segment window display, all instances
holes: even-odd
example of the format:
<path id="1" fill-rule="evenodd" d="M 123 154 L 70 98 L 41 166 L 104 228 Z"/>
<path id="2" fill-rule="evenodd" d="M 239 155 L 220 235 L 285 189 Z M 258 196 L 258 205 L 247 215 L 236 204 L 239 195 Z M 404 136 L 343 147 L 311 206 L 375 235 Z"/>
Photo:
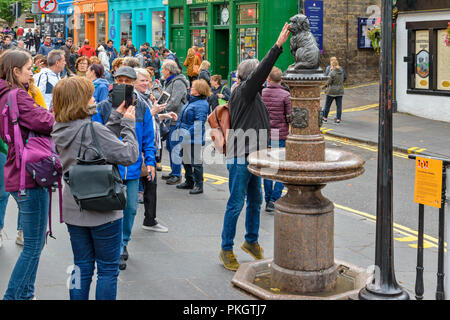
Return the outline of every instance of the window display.
<path id="1" fill-rule="evenodd" d="M 437 41 L 438 45 L 437 53 L 437 65 L 438 63 L 437 69 L 438 73 L 437 74 L 437 89 L 440 90 L 450 91 L 450 46 L 447 46 L 446 41 L 447 30 L 443 29 L 438 31 Z"/>
<path id="2" fill-rule="evenodd" d="M 206 26 L 207 24 L 207 13 L 206 8 L 194 8 L 190 10 L 190 23 L 191 25 L 200 26 Z"/>
<path id="3" fill-rule="evenodd" d="M 430 57 L 429 48 L 429 30 L 417 30 L 416 33 L 416 89 L 429 89 L 429 80 L 430 66 L 429 55 Z"/>
<path id="4" fill-rule="evenodd" d="M 160 47 L 164 47 L 166 46 L 165 41 L 166 37 L 165 32 L 166 28 L 165 11 L 156 11 L 152 12 L 152 42 L 153 46 Z"/>
<path id="5" fill-rule="evenodd" d="M 203 48 L 205 55 L 205 59 L 207 59 L 207 51 L 208 53 L 207 46 L 207 30 L 205 29 L 198 30 L 192 30 L 191 33 L 191 46 L 196 46 L 199 48 Z"/>
<path id="6" fill-rule="evenodd" d="M 126 44 L 127 39 L 132 39 L 132 23 L 131 18 L 132 20 L 132 14 L 130 13 L 121 13 L 120 16 L 120 24 L 121 40 L 121 44 Z"/>
<path id="7" fill-rule="evenodd" d="M 237 33 L 238 35 L 238 63 L 247 58 L 250 50 L 254 50 L 255 52 L 254 58 L 258 58 L 258 28 L 240 28 Z"/>
<path id="8" fill-rule="evenodd" d="M 97 13 L 97 42 L 100 43 L 104 43 L 106 40 L 106 14 L 104 13 Z"/>
<path id="9" fill-rule="evenodd" d="M 77 18 L 77 25 L 78 31 L 77 29 L 78 35 L 77 40 L 78 38 L 78 44 L 77 42 L 78 47 L 82 47 L 84 45 L 85 35 L 85 14 L 79 14 Z"/>
<path id="10" fill-rule="evenodd" d="M 237 24 L 258 24 L 259 14 L 258 10 L 258 6 L 257 2 L 252 4 L 246 4 L 238 5 L 238 9 Z"/>

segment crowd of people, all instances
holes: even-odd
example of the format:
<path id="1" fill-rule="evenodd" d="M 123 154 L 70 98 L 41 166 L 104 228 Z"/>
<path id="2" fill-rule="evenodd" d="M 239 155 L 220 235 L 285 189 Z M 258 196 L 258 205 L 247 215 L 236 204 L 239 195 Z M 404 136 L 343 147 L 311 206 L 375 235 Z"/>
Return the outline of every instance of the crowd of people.
<path id="1" fill-rule="evenodd" d="M 34 286 L 40 255 L 45 243 L 50 195 L 45 188 L 41 187 L 28 171 L 23 172 L 16 162 L 16 153 L 21 153 L 20 146 L 11 134 L 17 122 L 25 143 L 30 133 L 51 136 L 60 159 L 64 175 L 76 163 L 82 149 L 90 161 L 97 158 L 91 147 L 97 141 L 107 162 L 116 165 L 126 189 L 127 200 L 125 209 L 100 212 L 93 210 L 81 210 L 65 179 L 62 197 L 62 220 L 68 227 L 75 265 L 79 267 L 81 274 L 80 287 L 70 288 L 70 299 L 88 299 L 90 286 L 96 264 L 98 273 L 96 299 L 116 299 L 118 272 L 125 270 L 131 257 L 128 248 L 139 203 L 144 205 L 143 229 L 156 232 L 168 232 L 168 228 L 157 222 L 157 171 L 161 171 L 163 141 L 169 154 L 170 172 L 160 177 L 168 183 L 195 196 L 204 192 L 202 150 L 204 146 L 208 116 L 219 106 L 228 105 L 231 123 L 229 141 L 246 140 L 242 149 L 236 148 L 240 143 L 229 143 L 226 155 L 230 192 L 225 211 L 219 259 L 227 269 L 236 270 L 240 266 L 233 252 L 237 220 L 246 201 L 246 234 L 242 249 L 256 259 L 262 259 L 265 253 L 258 243 L 260 209 L 263 201 L 261 179 L 248 171 L 247 155 L 262 148 L 284 147 L 289 130 L 291 108 L 289 90 L 282 82 L 280 69 L 274 66 L 290 33 L 287 23 L 283 28 L 276 43 L 261 61 L 250 56 L 239 64 L 237 71 L 238 82 L 230 89 L 220 75 L 210 75 L 210 61 L 205 60 L 203 48 L 193 47 L 188 50 L 185 61 L 180 63 L 175 53 L 166 48 L 155 48 L 144 42 L 137 50 L 130 39 L 116 51 L 112 39 L 93 48 L 86 38 L 81 48 L 76 48 L 71 37 L 64 39 L 62 33 L 54 39 L 46 35 L 42 43 L 30 31 L 23 36 L 27 48 L 20 47 L 9 34 L 0 39 L 0 107 L 4 119 L 6 103 L 10 106 L 13 92 L 17 95 L 18 121 L 0 121 L 0 162 L 2 166 L 0 182 L 0 241 L 8 199 L 10 194 L 18 204 L 17 243 L 24 246 L 13 270 L 4 299 L 36 299 Z M 283 184 L 265 180 L 264 189 L 267 213 L 274 212 L 274 204 L 281 196 Z M 269 130 L 268 140 L 253 144 L 245 139 L 245 130 Z M 19 175 L 26 175 L 25 190 L 19 187 Z M 340 76 L 337 67 L 332 63 L 332 73 L 334 78 Z M 30 52 L 28 45 L 36 45 L 36 41 L 40 45 Z M 128 96 L 120 95 L 122 91 L 131 92 Z M 187 77 L 181 72 L 185 66 L 187 71 Z M 90 123 L 92 131 L 84 129 Z M 182 180 L 182 166 L 186 174 Z"/>

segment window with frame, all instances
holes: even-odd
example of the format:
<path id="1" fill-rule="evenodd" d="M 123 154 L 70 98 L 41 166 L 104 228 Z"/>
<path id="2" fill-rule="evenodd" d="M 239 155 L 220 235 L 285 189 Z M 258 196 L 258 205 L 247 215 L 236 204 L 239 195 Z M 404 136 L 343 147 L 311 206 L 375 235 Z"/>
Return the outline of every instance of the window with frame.
<path id="1" fill-rule="evenodd" d="M 442 95 L 450 95 L 450 45 L 447 40 L 447 33 L 448 21 L 435 21 L 409 22 L 405 25 L 408 31 L 408 57 L 405 57 L 405 61 L 408 62 L 408 93 L 417 94 Z"/>
<path id="2" fill-rule="evenodd" d="M 205 8 L 194 8 L 190 9 L 190 25 L 193 26 L 206 26 L 207 24 L 207 9 Z"/>
<path id="3" fill-rule="evenodd" d="M 184 9 L 182 8 L 175 8 L 173 9 L 172 10 L 172 24 L 177 24 L 175 25 L 183 24 L 184 20 Z"/>
<path id="4" fill-rule="evenodd" d="M 238 25 L 251 24 L 258 24 L 259 18 L 259 16 L 258 3 L 253 3 L 249 4 L 242 4 L 237 6 L 237 23 Z"/>

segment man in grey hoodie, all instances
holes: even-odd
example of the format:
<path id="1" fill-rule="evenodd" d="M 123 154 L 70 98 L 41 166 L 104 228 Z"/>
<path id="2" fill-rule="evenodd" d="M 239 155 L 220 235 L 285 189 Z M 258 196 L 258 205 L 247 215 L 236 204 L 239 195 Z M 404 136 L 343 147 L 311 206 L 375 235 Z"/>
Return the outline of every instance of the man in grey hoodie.
<path id="1" fill-rule="evenodd" d="M 167 103 L 166 110 L 168 112 L 174 112 L 179 116 L 182 108 L 187 101 L 187 94 L 189 86 L 189 83 L 185 76 L 182 74 L 175 61 L 168 59 L 166 59 L 162 66 L 161 72 L 165 79 L 164 87 L 164 91 L 168 92 L 171 95 Z M 166 143 L 166 147 L 169 153 L 169 156 L 171 168 L 171 173 L 168 175 L 163 175 L 161 179 L 167 180 L 166 184 L 174 185 L 181 182 L 181 166 L 182 162 L 179 153 L 179 148 L 176 143 L 171 141 L 172 132 L 175 130 L 176 120 L 171 121 L 170 133 Z"/>

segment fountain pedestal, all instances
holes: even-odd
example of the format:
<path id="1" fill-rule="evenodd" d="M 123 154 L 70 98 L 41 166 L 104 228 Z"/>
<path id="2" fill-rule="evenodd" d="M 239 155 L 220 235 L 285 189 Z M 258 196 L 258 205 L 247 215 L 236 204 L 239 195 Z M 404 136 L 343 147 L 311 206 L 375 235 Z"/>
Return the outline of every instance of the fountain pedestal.
<path id="1" fill-rule="evenodd" d="M 354 178 L 364 173 L 364 160 L 358 156 L 344 150 L 326 149 L 324 138 L 320 131 L 321 123 L 320 92 L 327 79 L 320 69 L 311 71 L 288 72 L 283 75 L 283 81 L 289 86 L 291 94 L 291 126 L 285 149 L 272 149 L 262 150 L 249 155 L 248 159 L 250 172 L 261 177 L 282 182 L 288 190 L 287 194 L 275 203 L 274 224 L 274 255 L 273 260 L 258 261 L 241 265 L 232 281 L 234 285 L 246 290 L 263 299 L 315 299 L 319 297 L 327 299 L 344 299 L 356 294 L 365 284 L 366 274 L 364 270 L 344 262 L 336 262 L 334 258 L 334 204 L 320 193 L 327 183 Z M 265 280 L 267 289 L 255 282 L 262 276 Z M 277 294 L 269 289 L 274 289 Z"/>

